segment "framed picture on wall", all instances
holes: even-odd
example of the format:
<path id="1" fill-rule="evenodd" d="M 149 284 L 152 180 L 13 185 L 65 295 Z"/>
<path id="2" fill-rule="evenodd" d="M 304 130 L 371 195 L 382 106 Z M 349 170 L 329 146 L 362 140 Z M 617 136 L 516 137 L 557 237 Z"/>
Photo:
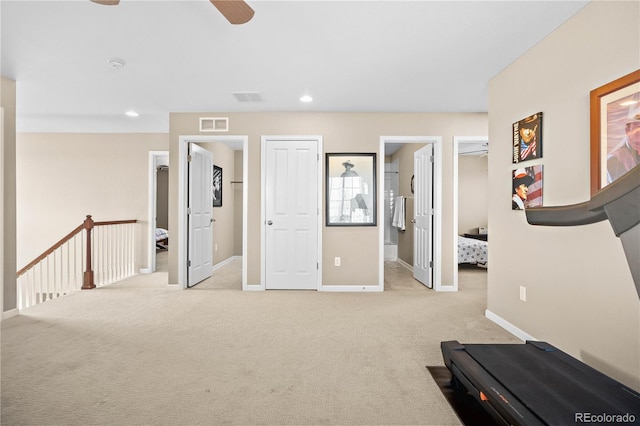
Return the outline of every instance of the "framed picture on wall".
<path id="1" fill-rule="evenodd" d="M 523 119 L 513 124 L 513 163 L 518 163 L 524 161 L 542 158 L 542 112 L 538 113 Z"/>
<path id="2" fill-rule="evenodd" d="M 376 183 L 376 153 L 327 153 L 325 165 L 326 186 L 326 226 L 376 226 L 377 218 Z"/>
<path id="3" fill-rule="evenodd" d="M 591 195 L 593 196 L 597 191 L 621 177 L 634 168 L 640 166 L 640 69 L 595 89 L 590 92 L 590 155 Z"/>
<path id="4" fill-rule="evenodd" d="M 213 168 L 213 178 L 212 176 L 213 184 L 213 207 L 222 207 L 222 168 L 214 165 Z"/>
<path id="5" fill-rule="evenodd" d="M 512 173 L 512 210 L 524 210 L 531 207 L 541 207 L 543 198 L 543 166 L 541 165 L 515 169 Z"/>

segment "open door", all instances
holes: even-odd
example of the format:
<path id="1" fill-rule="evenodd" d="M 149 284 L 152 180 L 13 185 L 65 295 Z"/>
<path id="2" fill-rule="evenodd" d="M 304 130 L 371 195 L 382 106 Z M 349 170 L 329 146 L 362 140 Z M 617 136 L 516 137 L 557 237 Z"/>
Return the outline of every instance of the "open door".
<path id="1" fill-rule="evenodd" d="M 414 153 L 414 263 L 413 268 L 414 278 L 429 288 L 433 288 L 433 261 L 434 257 L 433 230 L 434 215 L 433 188 L 433 164 L 434 160 L 433 149 L 433 144 L 428 144 Z"/>
<path id="2" fill-rule="evenodd" d="M 213 240 L 212 221 L 213 184 L 212 179 L 213 154 L 190 142 L 188 161 L 188 196 L 187 215 L 188 227 L 187 278 L 187 287 L 191 287 L 211 276 L 213 272 Z"/>

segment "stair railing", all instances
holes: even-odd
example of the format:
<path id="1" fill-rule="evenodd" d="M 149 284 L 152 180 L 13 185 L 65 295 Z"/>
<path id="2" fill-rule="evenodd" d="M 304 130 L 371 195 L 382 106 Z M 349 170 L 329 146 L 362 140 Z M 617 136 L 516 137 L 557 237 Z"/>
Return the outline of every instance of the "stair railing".
<path id="1" fill-rule="evenodd" d="M 24 267 L 17 272 L 18 308 L 21 309 L 53 299 L 79 289 L 91 289 L 124 279 L 135 274 L 135 220 L 96 222 L 88 214 L 84 222 Z"/>

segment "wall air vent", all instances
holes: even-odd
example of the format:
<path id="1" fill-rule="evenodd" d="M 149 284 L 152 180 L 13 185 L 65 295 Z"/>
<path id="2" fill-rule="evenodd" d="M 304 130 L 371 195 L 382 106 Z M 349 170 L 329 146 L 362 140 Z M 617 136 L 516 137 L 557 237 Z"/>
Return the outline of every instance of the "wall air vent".
<path id="1" fill-rule="evenodd" d="M 200 132 L 229 132 L 229 117 L 200 117 Z"/>
<path id="2" fill-rule="evenodd" d="M 262 97 L 260 93 L 258 92 L 234 92 L 233 95 L 239 102 L 262 102 Z"/>

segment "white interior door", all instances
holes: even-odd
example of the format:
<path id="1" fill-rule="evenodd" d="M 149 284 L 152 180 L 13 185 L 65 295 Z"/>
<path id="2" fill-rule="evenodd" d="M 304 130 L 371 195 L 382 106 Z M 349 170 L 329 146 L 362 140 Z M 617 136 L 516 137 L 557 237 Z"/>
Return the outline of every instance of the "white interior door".
<path id="1" fill-rule="evenodd" d="M 190 142 L 189 146 L 188 177 L 188 204 L 187 208 L 188 232 L 189 236 L 187 257 L 188 261 L 188 275 L 187 286 L 191 287 L 212 275 L 213 269 L 213 259 L 212 208 L 213 186 L 212 177 L 213 155 L 214 154 Z"/>
<path id="2" fill-rule="evenodd" d="M 414 153 L 414 265 L 414 278 L 429 288 L 433 288 L 433 222 L 434 216 L 433 193 L 433 144 L 428 144 Z"/>
<path id="3" fill-rule="evenodd" d="M 319 213 L 318 198 L 318 144 L 316 140 L 267 140 L 264 147 L 266 156 L 265 193 L 265 289 L 318 289 L 318 217 Z"/>

